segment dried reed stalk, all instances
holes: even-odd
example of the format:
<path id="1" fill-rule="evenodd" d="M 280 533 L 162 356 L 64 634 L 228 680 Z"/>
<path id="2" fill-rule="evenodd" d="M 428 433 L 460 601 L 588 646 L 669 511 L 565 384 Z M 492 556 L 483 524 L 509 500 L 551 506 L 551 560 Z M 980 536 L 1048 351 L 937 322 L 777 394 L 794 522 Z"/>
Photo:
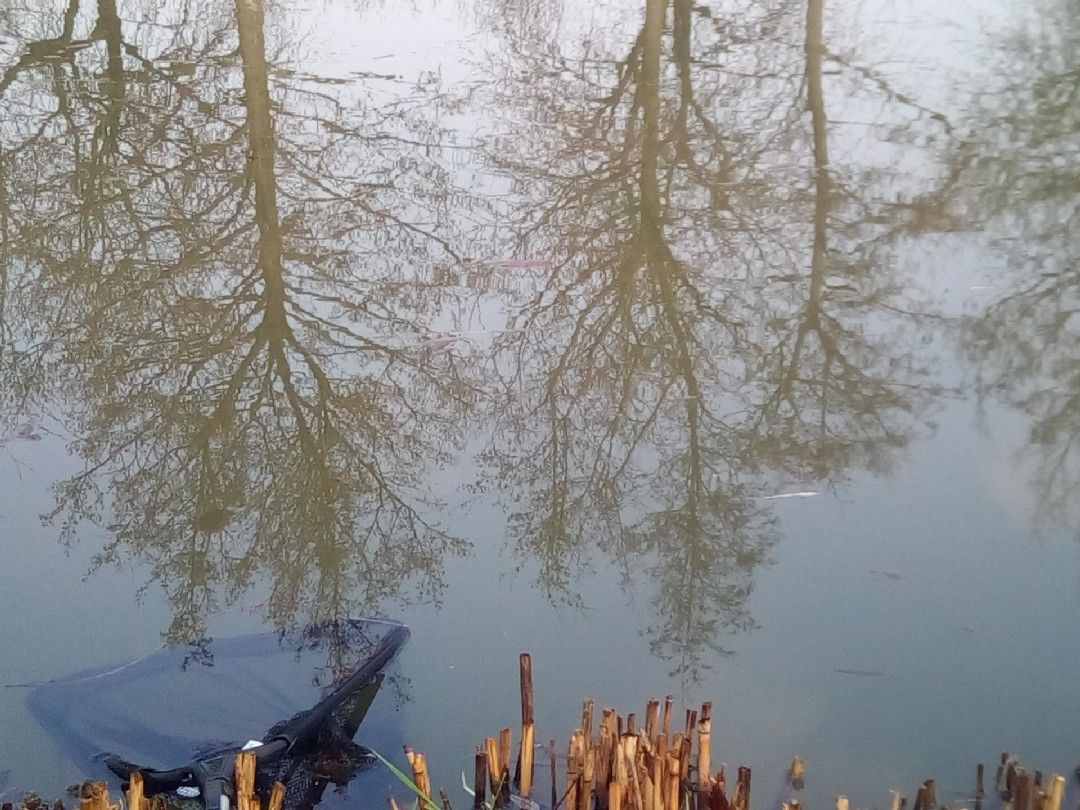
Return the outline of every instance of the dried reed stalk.
<path id="1" fill-rule="evenodd" d="M 737 782 L 735 795 L 731 806 L 733 810 L 749 810 L 750 806 L 751 782 L 751 770 L 749 767 L 739 766 L 737 774 Z"/>
<path id="2" fill-rule="evenodd" d="M 519 792 L 522 797 L 529 798 L 531 793 L 534 775 L 535 732 L 534 719 L 534 703 L 531 656 L 526 652 L 520 655 L 521 718 L 522 724 L 522 736 L 519 760 L 520 770 Z"/>
<path id="3" fill-rule="evenodd" d="M 486 792 L 487 766 L 487 756 L 484 747 L 477 746 L 474 760 L 474 780 L 473 787 L 474 797 L 473 806 L 474 810 L 484 810 L 485 806 Z"/>
<path id="4" fill-rule="evenodd" d="M 268 806 L 268 810 L 283 810 L 286 792 L 285 786 L 279 781 L 275 781 L 271 793 Z"/>
<path id="5" fill-rule="evenodd" d="M 711 790 L 711 713 L 712 705 L 709 701 L 702 705 L 700 718 L 698 725 L 698 756 L 697 761 L 698 783 L 698 810 L 704 810 L 708 807 Z"/>
<path id="6" fill-rule="evenodd" d="M 488 737 L 485 742 L 486 764 L 491 794 L 493 798 L 497 797 L 499 793 L 501 785 L 501 772 L 497 740 L 492 737 Z"/>
<path id="7" fill-rule="evenodd" d="M 119 810 L 119 804 L 113 804 L 110 798 L 108 786 L 106 782 L 101 781 L 90 784 L 87 790 L 85 785 L 81 797 L 81 810 Z"/>
<path id="8" fill-rule="evenodd" d="M 129 810 L 148 810 L 149 806 L 149 801 L 145 795 L 144 780 L 142 774 L 135 772 L 129 777 L 129 787 L 127 795 L 128 806 Z"/>
<path id="9" fill-rule="evenodd" d="M 423 795 L 427 803 L 431 803 L 432 791 L 425 755 L 417 752 L 414 755 L 411 763 L 413 776 L 413 780 L 417 788 Z"/>
<path id="10" fill-rule="evenodd" d="M 1044 804 L 1044 810 L 1061 810 L 1066 783 L 1066 779 L 1062 776 L 1056 774 L 1052 776 L 1048 787 L 1046 800 Z"/>
<path id="11" fill-rule="evenodd" d="M 653 699 L 648 702 L 645 717 L 645 734 L 651 744 L 655 744 L 658 731 L 659 717 L 659 700 Z"/>
<path id="12" fill-rule="evenodd" d="M 674 698 L 671 694 L 665 697 L 662 726 L 662 733 L 666 738 L 671 739 L 671 724 L 672 710 Z"/>
<path id="13" fill-rule="evenodd" d="M 242 751 L 236 756 L 235 775 L 235 786 L 237 810 L 260 810 L 260 800 L 255 792 L 256 756 L 252 751 Z"/>
<path id="14" fill-rule="evenodd" d="M 577 729 L 571 737 L 568 750 L 567 773 L 566 810 L 578 810 L 584 764 L 584 746 L 583 733 L 581 729 Z"/>

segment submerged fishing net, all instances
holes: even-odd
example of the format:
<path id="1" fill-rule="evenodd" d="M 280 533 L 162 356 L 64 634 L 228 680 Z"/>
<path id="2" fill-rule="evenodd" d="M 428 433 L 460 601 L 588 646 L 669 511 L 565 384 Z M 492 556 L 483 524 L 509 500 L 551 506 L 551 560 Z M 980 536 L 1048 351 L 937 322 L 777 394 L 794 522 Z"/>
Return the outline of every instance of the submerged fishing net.
<path id="1" fill-rule="evenodd" d="M 87 776 L 107 778 L 100 755 L 106 751 L 145 768 L 168 769 L 273 736 L 289 721 L 310 710 L 354 673 L 396 625 L 372 620 L 351 620 L 311 628 L 293 635 L 259 634 L 218 641 L 197 656 L 185 649 L 161 650 L 141 659 L 37 685 L 28 696 L 29 709 Z M 375 701 L 382 680 L 348 697 L 308 743 L 262 770 L 259 779 L 285 783 L 287 807 L 308 807 L 334 796 L 351 806 L 368 806 L 368 799 L 384 803 L 394 779 L 373 764 L 367 747 L 383 752 L 401 749 L 389 694 Z"/>

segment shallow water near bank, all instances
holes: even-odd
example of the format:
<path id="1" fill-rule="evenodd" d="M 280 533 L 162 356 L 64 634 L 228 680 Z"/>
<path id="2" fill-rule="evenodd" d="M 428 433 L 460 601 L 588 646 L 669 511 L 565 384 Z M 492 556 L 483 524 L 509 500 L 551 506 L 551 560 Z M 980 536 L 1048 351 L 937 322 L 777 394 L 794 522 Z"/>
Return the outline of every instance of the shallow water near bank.
<path id="1" fill-rule="evenodd" d="M 839 791 L 870 807 L 933 776 L 947 799 L 972 790 L 975 764 L 1008 749 L 1045 771 L 1075 768 L 1080 646 L 1078 247 L 1077 15 L 1061 0 L 950 5 L 773 0 L 757 3 L 668 0 L 259 3 L 0 0 L 0 660 L 0 684 L 36 681 L 141 657 L 162 646 L 212 650 L 218 640 L 343 616 L 379 614 L 408 621 L 414 636 L 396 664 L 401 688 L 377 717 L 429 757 L 435 782 L 456 790 L 476 743 L 517 718 L 517 653 L 534 654 L 539 739 L 566 742 L 585 697 L 640 713 L 651 696 L 714 701 L 713 749 L 724 762 L 754 766 L 755 798 L 770 803 L 794 754 L 808 761 L 807 801 L 818 806 Z M 48 792 L 78 780 L 79 769 L 27 712 L 20 690 L 0 689 L 0 768 L 13 784 Z"/>

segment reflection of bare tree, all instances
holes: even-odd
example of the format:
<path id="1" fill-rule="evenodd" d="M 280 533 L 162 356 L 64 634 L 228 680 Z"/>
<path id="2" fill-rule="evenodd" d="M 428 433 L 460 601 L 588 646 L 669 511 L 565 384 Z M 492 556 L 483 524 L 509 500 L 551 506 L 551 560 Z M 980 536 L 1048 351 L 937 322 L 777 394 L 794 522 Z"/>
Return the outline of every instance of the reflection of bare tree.
<path id="1" fill-rule="evenodd" d="M 535 91 L 513 113 L 549 128 L 535 153 L 528 144 L 495 144 L 499 166 L 536 194 L 522 203 L 520 250 L 549 262 L 541 278 L 522 283 L 522 300 L 513 304 L 511 330 L 496 343 L 505 384 L 493 443 L 485 455 L 492 476 L 515 501 L 510 533 L 521 557 L 539 559 L 541 581 L 555 593 L 567 593 L 576 566 L 586 563 L 588 540 L 616 558 L 631 581 L 639 572 L 654 585 L 655 624 L 646 631 L 656 652 L 693 677 L 726 632 L 751 626 L 746 604 L 755 571 L 778 536 L 764 496 L 778 480 L 837 479 L 854 463 L 880 465 L 917 430 L 934 391 L 913 356 L 912 319 L 902 312 L 903 287 L 885 272 L 886 227 L 869 225 L 871 201 L 840 194 L 828 159 L 822 78 L 821 3 L 810 0 L 804 62 L 784 62 L 791 50 L 777 43 L 772 32 L 802 30 L 796 4 L 779 4 L 731 23 L 683 0 L 646 0 L 643 21 L 624 58 L 605 60 L 590 52 L 573 72 L 574 58 L 516 51 Z M 791 111 L 801 106 L 802 77 L 806 78 L 808 117 Z M 806 142 L 808 155 L 787 147 Z M 809 176 L 809 189 L 791 192 Z M 794 269 L 807 260 L 808 276 Z"/>
<path id="2" fill-rule="evenodd" d="M 203 634 L 203 621 L 218 601 L 268 581 L 267 613 L 280 626 L 372 609 L 411 580 L 427 599 L 438 596 L 442 558 L 463 546 L 426 520 L 420 477 L 429 464 L 440 464 L 457 440 L 474 388 L 451 358 L 429 358 L 419 348 L 429 319 L 452 312 L 453 291 L 436 283 L 441 267 L 456 263 L 448 232 L 449 179 L 436 158 L 440 133 L 406 101 L 381 110 L 378 121 L 352 121 L 343 103 L 316 83 L 273 79 L 259 0 L 237 0 L 233 19 L 182 50 L 190 35 L 107 49 L 104 83 L 88 82 L 59 102 L 59 86 L 88 75 L 86 64 L 52 84 L 54 102 L 69 112 L 55 120 L 51 101 L 40 102 L 29 89 L 40 72 L 34 63 L 22 59 L 0 102 L 18 113 L 3 130 L 2 162 L 22 169 L 4 174 L 5 300 L 18 305 L 3 326 L 30 325 L 21 335 L 11 334 L 11 356 L 40 371 L 40 384 L 62 387 L 86 470 L 59 487 L 56 514 L 71 535 L 82 520 L 109 514 L 109 540 L 99 565 L 133 557 L 151 565 L 152 578 L 166 589 L 176 613 L 167 637 L 177 643 Z M 195 64 L 196 79 L 158 66 Z"/>
<path id="3" fill-rule="evenodd" d="M 1080 364 L 1075 348 L 1080 340 L 1080 269 L 1074 265 L 1035 273 L 1034 278 L 1015 282 L 1015 287 L 996 299 L 987 310 L 970 319 L 966 335 L 968 349 L 979 364 L 979 391 L 985 396 L 1001 398 L 1031 417 L 1027 454 L 1034 459 L 1039 522 L 1060 523 L 1074 530 L 1080 530 L 1080 515 L 1075 498 L 1080 485 Z"/>
<path id="4" fill-rule="evenodd" d="M 1071 4 L 1049 1 L 1040 5 L 1038 26 L 1008 42 L 1000 58 L 1021 66 L 1002 91 L 982 97 L 970 123 L 971 133 L 953 155 L 958 180 L 951 200 L 969 216 L 986 224 L 986 236 L 1011 266 L 994 286 L 991 304 L 967 318 L 966 347 L 978 371 L 977 384 L 980 395 L 999 398 L 1026 414 L 1031 421 L 1027 453 L 1033 462 L 1039 519 L 1080 530 L 1076 493 L 1080 487 L 1080 283 L 1080 245 L 1075 224 L 1080 218 L 1080 180 L 1076 172 L 1080 131 L 1080 76 L 1073 57 L 1080 45 L 1080 30 Z M 1025 54 L 1019 63 L 1013 55 Z"/>
<path id="5" fill-rule="evenodd" d="M 904 228 L 906 209 L 876 197 L 858 182 L 844 178 L 845 167 L 830 164 L 829 127 L 823 78 L 827 53 L 824 35 L 824 0 L 807 0 L 804 48 L 805 103 L 809 114 L 808 150 L 813 160 L 811 168 L 812 230 L 809 273 L 804 283 L 786 272 L 771 276 L 771 298 L 797 305 L 786 312 L 773 313 L 768 344 L 760 371 L 770 390 L 759 415 L 763 426 L 814 453 L 803 456 L 818 477 L 829 477 L 857 462 L 877 470 L 887 465 L 893 452 L 911 436 L 936 389 L 927 369 L 910 361 L 901 374 L 896 371 L 901 358 L 889 349 L 891 344 L 911 350 L 915 324 L 928 326 L 929 316 L 918 317 L 911 304 L 904 304 L 906 282 L 887 272 L 893 233 Z M 896 308 L 907 306 L 897 319 Z"/>

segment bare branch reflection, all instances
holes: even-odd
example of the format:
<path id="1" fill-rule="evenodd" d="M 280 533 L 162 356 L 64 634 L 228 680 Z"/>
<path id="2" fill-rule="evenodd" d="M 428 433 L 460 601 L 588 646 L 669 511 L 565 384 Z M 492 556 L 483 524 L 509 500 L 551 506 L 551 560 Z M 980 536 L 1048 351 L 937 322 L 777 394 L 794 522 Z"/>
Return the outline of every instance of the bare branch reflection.
<path id="1" fill-rule="evenodd" d="M 556 598 L 579 601 L 573 581 L 594 547 L 616 560 L 628 585 L 651 582 L 653 622 L 645 631 L 655 652 L 686 677 L 696 677 L 722 647 L 724 635 L 753 626 L 748 604 L 756 571 L 780 536 L 766 496 L 782 484 L 835 483 L 855 464 L 883 470 L 896 450 L 923 430 L 937 389 L 915 351 L 920 321 L 909 289 L 889 272 L 888 247 L 897 230 L 890 200 L 847 185 L 829 161 L 823 83 L 822 2 L 776 3 L 741 14 L 715 12 L 682 0 L 647 0 L 638 31 L 622 57 L 602 54 L 603 36 L 589 37 L 584 54 L 551 53 L 517 42 L 504 72 L 516 78 L 500 101 L 514 121 L 526 121 L 544 134 L 527 142 L 494 140 L 488 152 L 521 193 L 518 252 L 543 272 L 522 280 L 507 332 L 495 345 L 504 388 L 492 418 L 499 427 L 485 455 L 489 479 L 511 505 L 511 538 L 523 563 L 538 559 L 540 583 Z M 788 39 L 803 31 L 802 59 L 793 59 Z"/>
<path id="2" fill-rule="evenodd" d="M 981 397 L 1002 400 L 1030 419 L 1028 445 L 1022 453 L 1032 468 L 1036 520 L 1043 526 L 1059 525 L 1080 533 L 1080 511 L 1076 497 L 1080 483 L 1080 249 L 1075 223 L 1080 219 L 1080 177 L 1075 170 L 1080 130 L 1080 75 L 1071 56 L 1080 46 L 1080 30 L 1071 4 L 1049 0 L 1040 6 L 1040 24 L 1009 39 L 996 57 L 1004 63 L 1022 65 L 1020 72 L 1010 73 L 1003 91 L 985 96 L 971 112 L 970 131 L 952 155 L 957 181 L 949 202 L 968 216 L 986 223 L 985 235 L 1002 258 L 1003 269 L 988 284 L 989 304 L 968 315 L 964 345 L 977 371 L 976 388 Z"/>
<path id="3" fill-rule="evenodd" d="M 184 642 L 204 636 L 206 616 L 257 587 L 268 617 L 279 627 L 373 611 L 408 588 L 421 599 L 439 599 L 443 558 L 467 548 L 432 522 L 434 503 L 424 494 L 423 473 L 452 457 L 477 388 L 454 358 L 434 358 L 422 350 L 433 319 L 452 317 L 460 290 L 440 281 L 456 263 L 449 200 L 467 206 L 438 157 L 443 138 L 422 91 L 363 117 L 348 113 L 349 102 L 316 81 L 274 68 L 261 1 L 237 0 L 234 9 L 206 7 L 204 22 L 219 21 L 191 42 L 191 28 L 157 18 L 152 26 L 119 19 L 115 5 L 102 1 L 91 35 L 79 39 L 72 27 L 79 3 L 73 0 L 58 37 L 24 44 L 22 57 L 4 73 L 4 201 L 6 335 L 20 322 L 39 325 L 9 338 L 25 378 L 38 369 L 37 387 L 63 391 L 84 472 L 58 485 L 55 518 L 71 538 L 82 521 L 107 517 L 108 540 L 95 565 L 142 561 L 174 607 L 168 642 Z"/>

